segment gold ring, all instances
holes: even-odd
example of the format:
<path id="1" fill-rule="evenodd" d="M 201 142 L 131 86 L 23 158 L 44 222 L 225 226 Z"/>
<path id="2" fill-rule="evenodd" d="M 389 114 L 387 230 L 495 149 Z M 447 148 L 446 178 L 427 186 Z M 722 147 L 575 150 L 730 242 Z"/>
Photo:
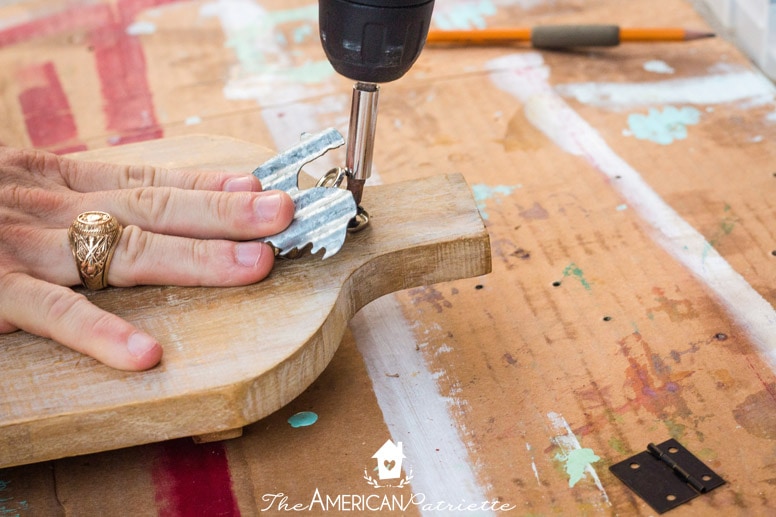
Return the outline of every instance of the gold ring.
<path id="1" fill-rule="evenodd" d="M 97 211 L 88 211 L 78 215 L 71 225 L 68 231 L 68 238 L 82 284 L 89 289 L 98 290 L 108 286 L 107 274 L 116 246 L 120 238 L 123 228 L 113 216 L 105 212 Z"/>

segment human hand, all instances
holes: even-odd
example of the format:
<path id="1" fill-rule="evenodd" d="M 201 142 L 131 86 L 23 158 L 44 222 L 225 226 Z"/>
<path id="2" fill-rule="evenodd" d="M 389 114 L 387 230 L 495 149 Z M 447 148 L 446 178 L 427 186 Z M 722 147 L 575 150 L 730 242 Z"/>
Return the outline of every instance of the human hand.
<path id="1" fill-rule="evenodd" d="M 259 180 L 251 175 L 189 171 L 166 170 L 144 166 L 124 166 L 75 161 L 45 152 L 0 147 L 0 334 L 20 329 L 53 340 L 115 368 L 126 370 L 145 370 L 159 363 L 163 349 L 155 339 L 124 320 L 93 305 L 86 297 L 69 288 L 81 282 L 68 239 L 68 227 L 81 212 L 99 210 L 111 214 L 124 226 L 107 273 L 108 284 L 119 287 L 140 285 L 223 286 L 246 285 L 260 281 L 269 273 L 275 260 L 271 246 L 251 240 L 278 233 L 291 223 L 295 207 L 286 193 L 278 191 L 262 192 Z"/>

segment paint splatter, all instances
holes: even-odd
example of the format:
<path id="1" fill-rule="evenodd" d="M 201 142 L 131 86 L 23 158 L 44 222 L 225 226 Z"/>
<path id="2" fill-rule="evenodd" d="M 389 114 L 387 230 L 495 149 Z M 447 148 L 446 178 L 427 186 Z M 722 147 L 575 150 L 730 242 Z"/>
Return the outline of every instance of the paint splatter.
<path id="1" fill-rule="evenodd" d="M 531 220 L 543 220 L 549 218 L 549 214 L 546 209 L 541 206 L 538 202 L 535 202 L 533 206 L 527 209 L 519 211 L 519 215 L 524 218 Z"/>
<path id="2" fill-rule="evenodd" d="M 53 62 L 49 61 L 41 64 L 30 65 L 20 70 L 17 74 L 17 80 L 21 88 L 21 92 L 18 97 L 20 107 L 21 107 L 31 144 L 36 147 L 47 147 L 60 146 L 55 152 L 66 152 L 85 149 L 84 145 L 79 142 L 77 128 L 70 104 Z"/>
<path id="3" fill-rule="evenodd" d="M 540 54 L 523 52 L 509 55 L 489 61 L 486 66 L 491 72 L 491 79 L 497 87 L 509 93 L 524 104 L 527 119 L 554 142 L 560 148 L 573 155 L 583 157 L 613 183 L 632 208 L 653 228 L 656 242 L 696 275 L 713 291 L 762 352 L 772 368 L 776 369 L 776 312 L 771 304 L 759 293 L 715 250 L 710 250 L 705 261 L 700 260 L 703 250 L 707 245 L 705 238 L 660 197 L 635 169 L 609 147 L 600 134 L 563 100 L 549 81 L 550 71 Z M 690 80 L 684 94 L 691 92 L 706 99 L 720 101 L 723 95 L 709 97 L 704 89 L 705 80 Z M 772 102 L 776 88 L 758 75 L 759 79 L 756 90 L 743 86 L 743 91 L 766 93 Z M 643 91 L 640 103 L 655 102 L 656 98 Z M 738 82 L 726 83 L 728 90 L 740 92 Z M 689 102 L 705 102 L 700 98 Z M 659 93 L 668 93 L 663 88 Z M 735 291 L 735 298 L 729 295 Z"/>
<path id="4" fill-rule="evenodd" d="M 591 287 L 589 283 L 586 279 L 582 270 L 573 262 L 563 270 L 563 277 L 573 277 L 577 279 L 586 290 L 591 290 Z"/>
<path id="5" fill-rule="evenodd" d="M 190 439 L 179 439 L 166 442 L 158 445 L 160 452 L 154 463 L 153 476 L 156 493 L 155 498 L 161 517 L 175 517 L 185 515 L 216 515 L 228 517 L 239 516 L 240 512 L 232 488 L 232 481 L 225 446 L 220 442 L 197 444 Z"/>
<path id="6" fill-rule="evenodd" d="M 559 85 L 554 88 L 563 97 L 571 97 L 584 104 L 613 109 L 664 104 L 680 104 L 713 105 L 742 101 L 746 101 L 748 107 L 773 103 L 776 96 L 776 88 L 762 74 L 750 71 L 716 74 L 698 77 L 638 83 L 579 83 Z"/>
<path id="7" fill-rule="evenodd" d="M 770 383 L 762 390 L 749 396 L 733 410 L 733 415 L 737 423 L 742 427 L 750 434 L 757 437 L 776 441 L 776 383 Z"/>
<path id="8" fill-rule="evenodd" d="M 315 34 L 313 26 L 318 20 L 318 4 L 289 9 L 270 11 L 250 0 L 218 0 L 203 5 L 199 12 L 202 17 L 219 17 L 225 37 L 225 45 L 233 51 L 239 63 L 230 70 L 230 77 L 223 90 L 226 99 L 255 99 L 263 104 L 292 102 L 310 95 L 308 85 L 325 83 L 336 74 L 327 59 L 297 61 L 287 47 L 289 43 L 284 31 L 289 32 L 294 44 L 302 43 L 311 34 Z"/>
<path id="9" fill-rule="evenodd" d="M 585 475 L 587 469 L 591 464 L 600 460 L 600 457 L 596 455 L 592 449 L 586 448 L 570 450 L 567 455 L 558 454 L 555 458 L 565 462 L 565 469 L 569 477 L 569 487 L 574 487 Z"/>
<path id="10" fill-rule="evenodd" d="M 9 489 L 11 482 L 0 479 L 0 516 L 11 516 L 18 517 L 23 512 L 26 514 L 29 510 L 29 503 L 25 500 L 16 500 Z"/>
<path id="11" fill-rule="evenodd" d="M 697 124 L 700 120 L 700 111 L 691 107 L 685 107 L 678 109 L 672 106 L 667 106 L 662 111 L 651 107 L 647 115 L 635 113 L 628 116 L 628 123 L 630 130 L 635 137 L 642 140 L 649 140 L 662 145 L 668 145 L 677 140 L 686 139 L 688 135 L 687 126 Z"/>
<path id="12" fill-rule="evenodd" d="M 634 333 L 618 341 L 617 343 L 623 356 L 627 358 L 629 366 L 625 370 L 625 380 L 622 393 L 626 394 L 627 402 L 615 410 L 619 414 L 642 408 L 658 418 L 669 431 L 672 437 L 679 439 L 683 434 L 686 426 L 676 421 L 676 419 L 686 420 L 692 417 L 692 411 L 683 397 L 682 385 L 685 379 L 693 375 L 693 370 L 673 370 L 659 354 L 655 353 L 650 345 L 641 334 Z M 634 350 L 637 346 L 641 350 Z"/>
<path id="13" fill-rule="evenodd" d="M 497 205 L 501 203 L 503 198 L 509 196 L 517 189 L 523 186 L 519 184 L 515 185 L 503 185 L 491 186 L 483 184 L 475 184 L 471 187 L 478 208 L 483 219 L 487 220 L 490 217 L 486 210 L 486 202 L 492 199 L 496 201 Z"/>
<path id="14" fill-rule="evenodd" d="M 310 426 L 316 423 L 318 419 L 318 415 L 316 413 L 309 411 L 305 411 L 297 413 L 288 419 L 288 423 L 294 428 L 297 428 Z"/>
<path id="15" fill-rule="evenodd" d="M 644 63 L 643 67 L 645 71 L 661 74 L 672 74 L 676 71 L 672 67 L 663 61 L 659 60 L 651 60 Z"/>
<path id="16" fill-rule="evenodd" d="M 496 15 L 496 8 L 492 1 L 486 0 L 479 0 L 481 1 L 463 3 L 459 2 L 451 2 L 448 4 L 440 4 L 435 10 L 433 22 L 437 28 L 444 30 L 467 29 L 482 29 L 487 26 L 486 17 Z"/>
<path id="17" fill-rule="evenodd" d="M 609 498 L 592 464 L 601 459 L 590 448 L 583 448 L 563 416 L 551 411 L 547 416 L 555 432 L 562 433 L 552 438 L 553 443 L 561 450 L 554 458 L 565 463 L 565 470 L 569 476 L 569 487 L 574 487 L 586 474 L 590 476 L 602 494 L 606 504 L 611 505 Z"/>
<path id="18" fill-rule="evenodd" d="M 409 293 L 412 297 L 412 303 L 416 306 L 421 303 L 429 305 L 435 309 L 437 313 L 441 313 L 444 309 L 453 307 L 452 303 L 444 297 L 444 295 L 438 290 L 430 286 L 415 288 L 410 290 Z"/>
<path id="19" fill-rule="evenodd" d="M 156 31 L 156 26 L 154 23 L 145 21 L 136 21 L 128 26 L 126 29 L 126 34 L 133 36 L 154 34 Z"/>
<path id="20" fill-rule="evenodd" d="M 658 306 L 647 308 L 648 315 L 653 314 L 658 311 L 662 311 L 669 317 L 672 322 L 679 322 L 691 319 L 697 319 L 700 315 L 693 305 L 691 301 L 687 299 L 680 300 L 667 298 L 664 290 L 656 286 L 652 291 L 656 296 L 655 300 L 660 304 Z"/>

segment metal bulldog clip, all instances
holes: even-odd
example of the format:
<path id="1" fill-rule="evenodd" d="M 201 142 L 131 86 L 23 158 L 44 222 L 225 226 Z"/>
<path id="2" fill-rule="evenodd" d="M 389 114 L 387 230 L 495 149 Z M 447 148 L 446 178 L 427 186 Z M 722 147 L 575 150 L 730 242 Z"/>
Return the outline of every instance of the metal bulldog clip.
<path id="1" fill-rule="evenodd" d="M 334 169 L 324 176 L 314 188 L 300 189 L 298 185 L 298 177 L 302 167 L 332 149 L 342 146 L 345 142 L 343 136 L 333 127 L 315 134 L 303 135 L 300 142 L 270 159 L 253 171 L 253 175 L 259 178 L 264 190 L 282 190 L 288 193 L 295 204 L 295 215 L 290 225 L 280 233 L 261 239 L 275 247 L 277 254 L 291 258 L 298 256 L 309 246 L 311 255 L 325 249 L 323 260 L 335 254 L 341 249 L 358 210 L 353 194 L 348 190 L 338 188 L 346 175 L 341 169 Z"/>

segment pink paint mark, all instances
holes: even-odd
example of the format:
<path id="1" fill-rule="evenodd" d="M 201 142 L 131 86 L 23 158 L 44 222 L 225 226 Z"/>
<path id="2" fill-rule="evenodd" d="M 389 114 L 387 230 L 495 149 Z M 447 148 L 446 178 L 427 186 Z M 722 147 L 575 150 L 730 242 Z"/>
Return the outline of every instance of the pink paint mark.
<path id="1" fill-rule="evenodd" d="M 24 23 L 0 31 L 0 48 L 38 38 L 56 35 L 66 32 L 89 29 L 103 25 L 111 19 L 111 11 L 108 5 L 97 4 L 95 5 L 80 5 Z"/>
<path id="2" fill-rule="evenodd" d="M 146 77 L 147 71 L 145 57 L 140 40 L 136 37 L 127 34 L 126 30 L 138 14 L 149 8 L 183 0 L 119 0 L 115 8 L 108 4 L 87 5 L 77 4 L 56 13 L 0 31 L 0 47 L 69 32 L 86 31 L 95 59 L 95 65 L 100 82 L 103 99 L 103 108 L 106 118 L 106 129 L 114 133 L 107 142 L 113 145 L 163 137 L 163 131 L 156 118 L 151 91 Z M 36 125 L 27 131 L 42 132 L 46 129 Z M 41 120 L 31 118 L 29 122 L 38 124 Z"/>
<path id="3" fill-rule="evenodd" d="M 146 61 L 141 42 L 137 37 L 127 34 L 127 28 L 134 20 L 137 14 L 148 8 L 179 0 L 120 0 L 117 6 L 117 12 L 110 21 L 91 31 L 90 40 L 94 51 L 96 68 L 100 80 L 104 104 L 103 109 L 107 120 L 106 129 L 115 133 L 108 142 L 115 145 L 163 137 L 163 130 L 157 121 L 147 77 Z"/>
<path id="4" fill-rule="evenodd" d="M 28 66 L 18 72 L 17 78 L 22 90 L 18 97 L 31 143 L 34 147 L 47 148 L 58 146 L 64 146 L 54 152 L 65 152 L 86 149 L 84 145 L 77 141 L 77 127 L 67 98 L 52 61 L 43 64 Z"/>
<path id="5" fill-rule="evenodd" d="M 220 443 L 195 444 L 191 439 L 178 439 L 161 444 L 161 454 L 157 459 L 153 469 L 153 477 L 156 489 L 155 497 L 160 517 L 186 517 L 196 515 L 231 517 L 241 515 L 233 492 L 228 462 L 224 446 Z"/>

